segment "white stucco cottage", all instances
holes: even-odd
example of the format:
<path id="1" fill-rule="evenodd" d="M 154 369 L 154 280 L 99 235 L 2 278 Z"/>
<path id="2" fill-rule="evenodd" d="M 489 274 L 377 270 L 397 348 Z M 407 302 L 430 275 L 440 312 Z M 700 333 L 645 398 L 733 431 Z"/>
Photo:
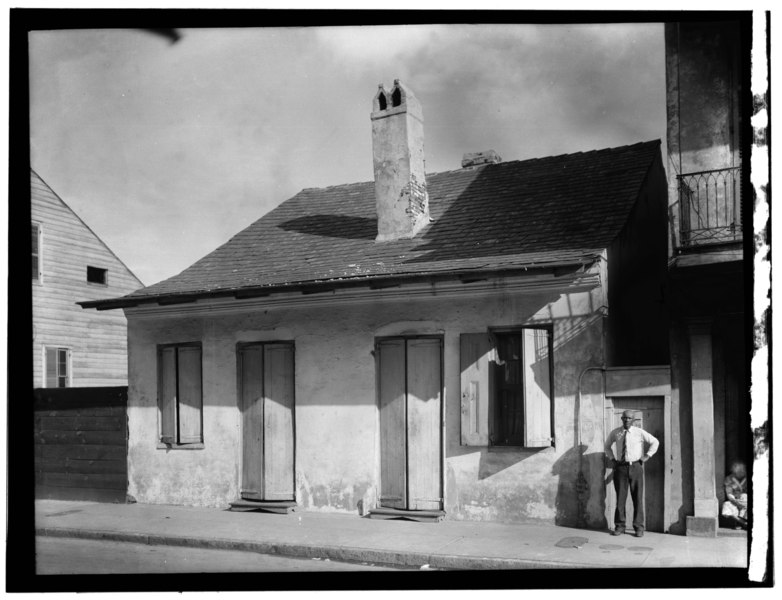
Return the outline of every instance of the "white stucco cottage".
<path id="1" fill-rule="evenodd" d="M 602 443 L 618 412 L 631 407 L 664 446 L 648 467 L 647 528 L 665 531 L 677 507 L 672 506 L 666 452 L 671 435 L 667 332 L 661 292 L 666 273 L 666 186 L 659 141 L 532 160 L 502 162 L 493 151 L 467 156 L 461 169 L 435 174 L 424 173 L 423 114 L 410 89 L 396 81 L 391 90 L 378 89 L 371 114 L 375 181 L 302 190 L 179 275 L 120 298 L 81 303 L 85 308 L 124 309 L 128 322 L 129 368 L 129 493 L 139 502 L 245 507 L 260 506 L 418 517 L 544 522 L 605 527 L 612 520 L 612 486 L 607 486 Z"/>

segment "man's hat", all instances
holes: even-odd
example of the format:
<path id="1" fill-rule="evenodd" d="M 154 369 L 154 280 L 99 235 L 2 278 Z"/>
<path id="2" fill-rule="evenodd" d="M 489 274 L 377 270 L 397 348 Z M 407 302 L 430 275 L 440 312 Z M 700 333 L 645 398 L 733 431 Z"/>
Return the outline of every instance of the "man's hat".
<path id="1" fill-rule="evenodd" d="M 625 410 L 622 414 L 622 418 L 630 418 L 634 420 L 635 420 L 635 415 L 634 411 L 629 410 Z"/>

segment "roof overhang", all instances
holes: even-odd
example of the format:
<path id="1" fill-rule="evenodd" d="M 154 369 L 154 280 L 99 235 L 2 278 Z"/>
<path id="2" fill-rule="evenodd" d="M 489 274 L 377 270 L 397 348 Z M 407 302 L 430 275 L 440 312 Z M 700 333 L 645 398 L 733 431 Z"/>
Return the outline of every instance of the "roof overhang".
<path id="1" fill-rule="evenodd" d="M 599 275 L 589 272 L 589 267 L 601 257 L 598 253 L 577 261 L 557 261 L 504 269 L 476 269 L 429 273 L 378 275 L 300 282 L 270 286 L 251 286 L 233 289 L 201 290 L 184 293 L 141 296 L 127 296 L 111 299 L 83 301 L 77 303 L 85 309 L 94 308 L 100 311 L 105 310 L 159 306 L 163 307 L 185 305 L 208 299 L 241 300 L 280 296 L 289 298 L 293 295 L 330 298 L 338 291 L 351 291 L 353 296 L 375 295 L 379 291 L 412 286 L 445 286 L 452 291 L 485 288 L 496 288 L 499 282 L 515 281 L 514 287 L 526 287 L 530 289 L 572 288 L 575 284 L 593 287 L 599 284 Z"/>

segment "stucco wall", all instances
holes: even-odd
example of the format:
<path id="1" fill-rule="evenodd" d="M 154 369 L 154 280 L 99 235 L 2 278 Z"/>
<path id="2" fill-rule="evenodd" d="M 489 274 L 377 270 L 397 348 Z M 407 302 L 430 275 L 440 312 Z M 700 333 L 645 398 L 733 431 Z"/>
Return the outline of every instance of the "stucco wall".
<path id="1" fill-rule="evenodd" d="M 707 23 L 701 22 L 687 23 L 666 23 L 666 63 L 668 131 L 668 151 L 673 164 L 669 165 L 669 176 L 674 177 L 676 173 L 684 173 L 728 167 L 739 163 L 738 147 L 739 123 L 739 87 L 741 80 L 739 57 L 739 27 L 737 22 Z"/>
<path id="2" fill-rule="evenodd" d="M 379 473 L 379 452 L 374 337 L 405 334 L 440 334 L 444 336 L 444 376 L 446 412 L 445 447 L 445 507 L 449 518 L 556 522 L 575 525 L 580 519 L 575 487 L 579 461 L 576 449 L 575 400 L 578 377 L 583 368 L 603 363 L 602 295 L 598 289 L 561 296 L 555 293 L 519 294 L 500 293 L 466 300 L 433 296 L 345 305 L 263 308 L 262 302 L 240 314 L 146 317 L 129 311 L 129 493 L 140 502 L 222 506 L 238 497 L 241 468 L 240 415 L 237 403 L 236 343 L 249 341 L 294 340 L 295 346 L 296 498 L 304 510 L 356 512 L 358 501 L 375 506 Z M 486 331 L 488 327 L 519 326 L 526 322 L 554 323 L 554 378 L 556 447 L 531 450 L 460 447 L 460 334 Z M 204 448 L 191 450 L 157 448 L 156 344 L 201 341 L 203 346 Z M 588 489 L 582 496 L 588 525 L 599 526 L 603 523 L 602 402 L 599 377 L 586 376 L 582 404 L 582 446 Z"/>

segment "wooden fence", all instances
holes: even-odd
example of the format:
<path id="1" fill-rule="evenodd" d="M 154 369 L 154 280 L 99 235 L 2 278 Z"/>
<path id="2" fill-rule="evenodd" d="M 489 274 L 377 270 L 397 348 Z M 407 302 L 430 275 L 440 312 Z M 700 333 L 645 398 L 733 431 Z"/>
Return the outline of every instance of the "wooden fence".
<path id="1" fill-rule="evenodd" d="M 127 486 L 127 387 L 34 389 L 35 426 L 35 470 L 36 498 L 114 502 L 125 502 Z"/>

